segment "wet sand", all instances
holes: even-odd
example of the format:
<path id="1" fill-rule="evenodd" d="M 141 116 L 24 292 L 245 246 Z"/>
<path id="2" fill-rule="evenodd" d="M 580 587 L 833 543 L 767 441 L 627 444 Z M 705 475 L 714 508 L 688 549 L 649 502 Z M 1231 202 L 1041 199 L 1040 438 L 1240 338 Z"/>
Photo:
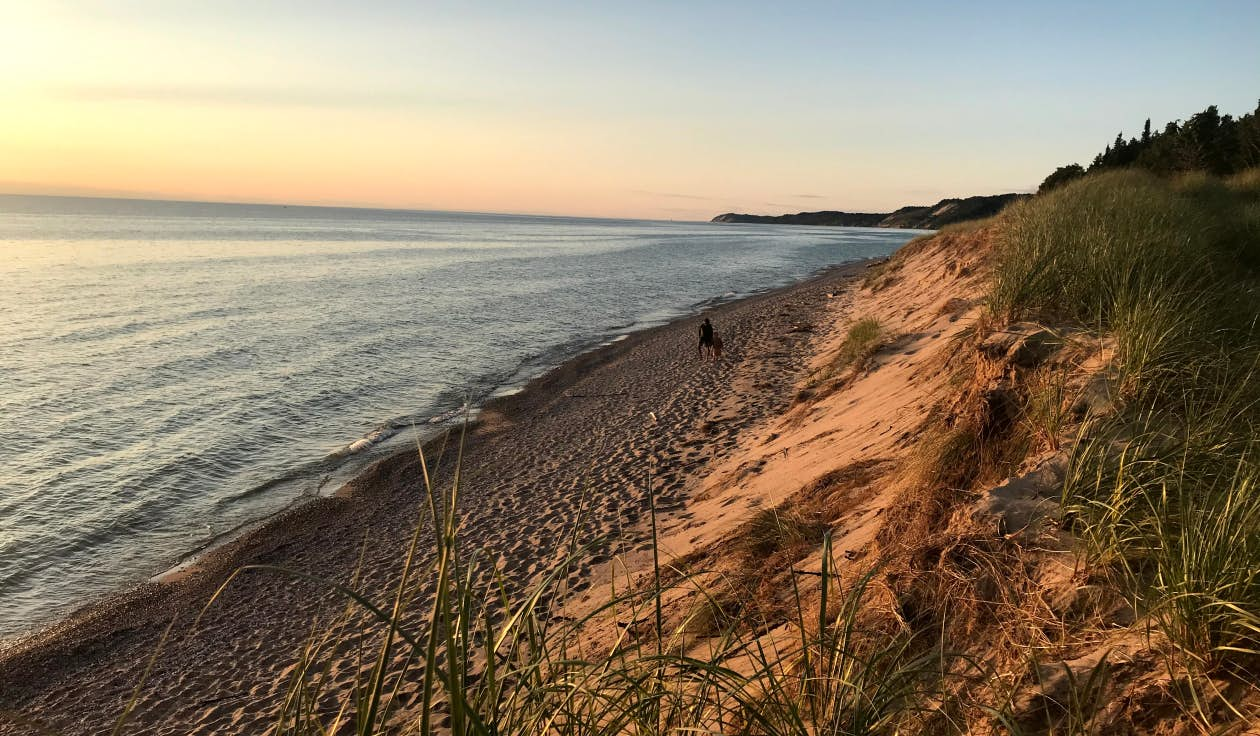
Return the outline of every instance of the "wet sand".
<path id="1" fill-rule="evenodd" d="M 659 510 L 685 518 L 689 498 L 701 487 L 709 470 L 734 453 L 747 429 L 788 410 L 797 383 L 811 363 L 816 333 L 809 327 L 823 314 L 831 294 L 849 286 L 866 268 L 857 264 L 832 269 L 801 283 L 718 307 L 581 355 L 531 383 L 521 393 L 488 403 L 467 439 L 462 472 L 462 531 L 465 548 L 485 550 L 511 584 L 523 585 L 553 565 L 568 538 L 609 540 L 570 575 L 571 590 L 579 591 L 590 582 L 590 564 L 647 546 L 645 477 L 651 470 Z M 253 572 L 236 577 L 193 628 L 192 623 L 219 585 L 241 564 L 277 564 L 329 580 L 348 582 L 358 575 L 357 589 L 382 602 L 389 597 L 422 505 L 422 475 L 416 453 L 400 453 L 369 468 L 335 497 L 319 499 L 288 512 L 218 550 L 174 580 L 144 585 L 79 614 L 0 655 L 0 709 L 14 710 L 67 734 L 110 732 L 172 618 L 176 621 L 143 689 L 129 731 L 157 734 L 261 733 L 289 683 L 287 677 L 315 623 L 331 618 L 342 604 L 326 587 L 273 573 Z M 711 317 L 726 345 L 725 360 L 707 363 L 696 356 L 696 324 L 703 315 Z M 344 643 L 329 673 L 334 682 L 346 683 L 373 662 L 358 660 L 353 641 Z M 26 728 L 0 722 L 0 733 L 27 733 Z M 450 461 L 437 470 L 438 485 L 449 477 Z"/>

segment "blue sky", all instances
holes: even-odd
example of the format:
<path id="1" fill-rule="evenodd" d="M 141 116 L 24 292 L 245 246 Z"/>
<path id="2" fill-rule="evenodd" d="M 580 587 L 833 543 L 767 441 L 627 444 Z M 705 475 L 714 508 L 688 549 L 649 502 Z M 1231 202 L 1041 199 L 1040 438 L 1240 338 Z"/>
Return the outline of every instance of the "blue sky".
<path id="1" fill-rule="evenodd" d="M 1157 126 L 1214 104 L 1234 115 L 1254 110 L 1260 95 L 1260 3 L 795 3 L 785 7 L 747 3 L 615 3 L 227 2 L 213 3 L 62 0 L 0 11 L 0 103 L 18 112 L 0 123 L 1 186 L 28 191 L 103 191 L 179 197 L 698 219 L 728 209 L 761 212 L 826 208 L 880 210 L 952 196 L 1032 189 L 1057 164 L 1088 160 L 1120 130 L 1135 134 L 1148 115 Z"/>

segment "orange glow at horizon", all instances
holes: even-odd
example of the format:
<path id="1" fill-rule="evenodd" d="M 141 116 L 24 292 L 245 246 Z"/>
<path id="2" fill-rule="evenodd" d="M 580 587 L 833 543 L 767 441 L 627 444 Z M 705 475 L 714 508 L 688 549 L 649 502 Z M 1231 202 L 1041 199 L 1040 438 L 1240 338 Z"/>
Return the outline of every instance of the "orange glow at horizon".
<path id="1" fill-rule="evenodd" d="M 713 94 L 690 95 L 668 78 L 646 84 L 636 68 L 620 69 L 622 90 L 591 87 L 579 63 L 534 71 L 527 89 L 516 76 L 517 59 L 505 50 L 500 59 L 434 32 L 431 44 L 394 45 L 416 55 L 414 70 L 394 59 L 369 59 L 379 43 L 334 29 L 294 28 L 294 42 L 232 28 L 229 44 L 211 16 L 197 18 L 202 25 L 162 19 L 156 4 L 138 24 L 92 12 L 71 13 L 76 0 L 0 11 L 0 176 L 0 191 L 159 197 L 167 198 L 704 220 L 723 211 L 791 211 L 822 208 L 875 209 L 904 205 L 906 170 L 920 153 L 908 146 L 900 163 L 855 141 L 820 155 L 818 141 L 832 127 L 828 119 L 790 121 L 775 110 L 758 110 Z M 354 47 L 345 64 L 323 57 L 332 42 Z M 940 185 L 942 192 L 986 186 L 964 180 Z M 935 202 L 938 192 L 930 188 L 914 198 Z"/>
<path id="2" fill-rule="evenodd" d="M 1160 37 L 1145 32 L 1118 39 L 1119 29 L 1080 37 L 1073 66 L 1058 61 L 1062 33 L 1082 31 L 1074 18 L 1056 16 L 1052 8 L 1003 6 L 1000 13 L 1025 21 L 1018 39 L 996 43 L 993 9 L 919 7 L 903 16 L 882 7 L 826 4 L 770 12 L 756 4 L 724 4 L 718 26 L 704 4 L 643 8 L 586 4 L 538 9 L 493 0 L 477 5 L 370 0 L 350 6 L 282 0 L 266 3 L 231 0 L 209 5 L 177 0 L 35 0 L 0 9 L 0 191 L 609 216 L 704 219 L 721 212 L 880 211 L 957 196 L 1031 190 L 1056 166 L 1092 154 L 1123 124 L 1174 118 L 1215 102 L 1226 111 L 1254 106 L 1254 76 L 1238 53 L 1260 54 L 1228 41 L 1247 24 L 1206 25 L 1199 11 L 1168 19 L 1166 31 L 1182 39 L 1196 22 L 1195 57 L 1220 90 L 1204 91 L 1204 75 L 1188 73 L 1188 57 L 1146 57 L 1141 83 L 1097 89 Z M 1233 54 L 1228 65 L 1213 61 L 1222 48 Z"/>

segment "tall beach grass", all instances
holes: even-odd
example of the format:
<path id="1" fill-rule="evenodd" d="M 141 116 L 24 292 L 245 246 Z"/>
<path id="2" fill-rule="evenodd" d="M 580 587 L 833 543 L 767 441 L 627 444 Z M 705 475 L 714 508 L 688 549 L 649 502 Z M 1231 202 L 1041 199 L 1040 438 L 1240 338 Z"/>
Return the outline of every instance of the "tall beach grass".
<path id="1" fill-rule="evenodd" d="M 1069 321 L 1115 341 L 1116 358 L 1111 386 L 1119 411 L 1086 426 L 1074 447 L 1062 503 L 1076 533 L 1086 542 L 1092 562 L 1112 572 L 1178 653 L 1178 663 L 1213 677 L 1234 677 L 1257 688 L 1254 674 L 1260 647 L 1260 472 L 1256 450 L 1260 415 L 1260 298 L 1256 268 L 1260 263 L 1260 211 L 1254 207 L 1256 171 L 1225 182 L 1199 175 L 1170 181 L 1124 170 L 1087 178 L 1010 208 L 1005 219 L 990 294 L 990 308 L 998 317 Z"/>

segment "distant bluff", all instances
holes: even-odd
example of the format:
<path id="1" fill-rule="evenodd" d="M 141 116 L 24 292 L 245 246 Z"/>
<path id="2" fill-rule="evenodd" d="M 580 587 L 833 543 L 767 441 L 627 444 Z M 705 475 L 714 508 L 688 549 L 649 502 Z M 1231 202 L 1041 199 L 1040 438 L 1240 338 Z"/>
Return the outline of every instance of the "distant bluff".
<path id="1" fill-rule="evenodd" d="M 932 206 L 907 206 L 890 213 L 850 213 L 838 211 L 805 212 L 772 216 L 731 213 L 722 214 L 713 218 L 711 222 L 781 224 L 819 226 L 873 227 L 923 229 L 936 229 L 952 223 L 985 218 L 995 215 L 1012 202 L 1031 195 L 1008 192 L 1007 194 L 944 199 Z"/>

